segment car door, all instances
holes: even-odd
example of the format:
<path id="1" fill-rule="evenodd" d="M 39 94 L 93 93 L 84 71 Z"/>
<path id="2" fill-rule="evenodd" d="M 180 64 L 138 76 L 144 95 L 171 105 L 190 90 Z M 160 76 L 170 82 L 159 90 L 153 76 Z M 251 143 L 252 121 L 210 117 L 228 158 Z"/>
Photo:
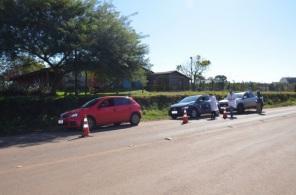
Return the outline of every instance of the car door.
<path id="1" fill-rule="evenodd" d="M 114 98 L 114 114 L 117 115 L 116 121 L 114 122 L 124 122 L 129 121 L 129 119 L 131 115 L 131 109 L 132 111 L 131 105 L 132 101 L 128 98 L 124 97 L 116 97 L 118 98 Z"/>
<path id="2" fill-rule="evenodd" d="M 211 111 L 210 107 L 209 98 L 208 96 L 202 96 L 198 99 L 200 106 L 201 110 L 200 110 L 202 114 L 206 113 L 210 113 Z"/>
<path id="3" fill-rule="evenodd" d="M 249 93 L 250 103 L 250 107 L 255 108 L 257 105 L 257 97 L 251 92 Z"/>
<path id="4" fill-rule="evenodd" d="M 244 105 L 245 108 L 249 108 L 252 107 L 252 98 L 250 97 L 250 93 L 248 92 L 246 92 L 243 97 Z"/>
<path id="5" fill-rule="evenodd" d="M 114 102 L 113 98 L 106 98 L 97 106 L 97 110 L 95 116 L 97 124 L 109 124 L 113 123 L 114 119 L 115 121 L 117 117 L 115 113 L 114 115 Z"/>

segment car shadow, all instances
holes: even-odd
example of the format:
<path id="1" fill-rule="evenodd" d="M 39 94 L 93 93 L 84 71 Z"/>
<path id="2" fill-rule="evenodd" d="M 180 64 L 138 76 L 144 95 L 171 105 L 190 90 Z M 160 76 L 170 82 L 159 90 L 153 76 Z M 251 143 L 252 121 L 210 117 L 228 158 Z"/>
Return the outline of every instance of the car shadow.
<path id="1" fill-rule="evenodd" d="M 132 126 L 128 123 L 122 123 L 124 124 L 116 125 L 110 125 L 102 126 L 98 126 L 93 129 L 91 133 L 96 133 L 110 131 L 114 131 L 126 129 L 133 127 L 134 126 Z"/>
<path id="2" fill-rule="evenodd" d="M 67 137 L 77 135 L 81 132 L 77 130 L 70 130 L 64 129 L 57 127 L 55 127 L 51 129 L 40 129 L 34 132 L 21 134 L 19 135 L 14 135 L 10 136 L 0 137 L 0 149 L 2 148 L 14 146 L 21 147 L 26 147 L 48 143 L 53 143 L 57 142 L 61 139 L 63 139 Z"/>
<path id="3" fill-rule="evenodd" d="M 265 115 L 267 114 L 263 111 L 262 113 L 257 113 L 257 111 L 255 110 L 245 110 L 244 112 L 239 114 L 237 113 L 234 114 L 239 115 L 247 115 L 254 114 L 261 115 Z"/>
<path id="4" fill-rule="evenodd" d="M 209 114 L 206 114 L 202 115 L 197 118 L 190 118 L 190 116 L 188 120 L 191 121 L 198 120 L 207 119 L 211 117 L 211 115 Z M 173 120 L 179 120 L 180 121 L 184 119 L 181 117 L 176 118 L 178 119 L 170 119 Z"/>
<path id="5" fill-rule="evenodd" d="M 56 143 L 62 140 L 72 141 L 77 140 L 83 138 L 82 136 L 82 132 L 81 130 L 69 129 L 64 129 L 57 127 L 55 127 L 51 129 L 45 129 L 39 130 L 35 132 L 18 135 L 2 137 L 0 137 L 0 149 L 14 146 L 19 147 L 27 147 L 45 144 L 48 143 Z M 133 127 L 129 124 L 124 124 L 126 123 L 119 125 L 114 125 L 95 127 L 90 133 L 90 137 L 94 134 L 102 132 L 110 131 L 114 131 L 126 129 Z"/>

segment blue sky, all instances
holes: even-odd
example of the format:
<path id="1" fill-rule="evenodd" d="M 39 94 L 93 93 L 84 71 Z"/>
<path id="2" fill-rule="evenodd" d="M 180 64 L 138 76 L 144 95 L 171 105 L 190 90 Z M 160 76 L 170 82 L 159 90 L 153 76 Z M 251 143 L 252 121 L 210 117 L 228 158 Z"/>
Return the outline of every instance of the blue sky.
<path id="1" fill-rule="evenodd" d="M 296 76 L 296 1 L 292 0 L 149 0 L 114 0 L 110 2 L 124 15 L 129 15 L 135 12 L 139 13 L 131 18 L 132 22 L 131 25 L 137 32 L 150 36 L 142 40 L 149 46 L 149 54 L 150 62 L 154 65 L 152 71 L 167 71 L 176 69 L 176 65 L 186 63 L 190 57 L 199 54 L 212 62 L 210 69 L 204 75 L 207 77 L 222 74 L 226 75 L 229 81 L 247 81 L 268 82 L 279 81 L 280 78 L 286 76 Z"/>

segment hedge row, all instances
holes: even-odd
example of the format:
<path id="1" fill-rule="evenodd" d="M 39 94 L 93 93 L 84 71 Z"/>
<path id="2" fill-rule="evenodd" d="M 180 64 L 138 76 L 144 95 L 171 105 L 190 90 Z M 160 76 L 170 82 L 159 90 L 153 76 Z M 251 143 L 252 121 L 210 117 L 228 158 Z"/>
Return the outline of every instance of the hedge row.
<path id="1" fill-rule="evenodd" d="M 42 129 L 55 126 L 58 118 L 61 113 L 81 106 L 85 102 L 96 97 L 94 96 L 86 96 L 78 97 L 70 96 L 65 98 L 41 97 L 7 97 L 0 99 L 0 119 L 1 117 L 0 126 L 0 135 L 5 135 L 23 132 L 28 132 L 34 130 L 42 130 Z M 179 95 L 172 95 L 168 96 L 162 95 L 157 96 L 135 97 L 136 101 L 141 104 L 143 109 L 147 110 L 152 107 L 161 109 L 168 108 L 170 104 L 174 103 L 185 96 Z M 270 105 L 271 105 L 291 100 L 296 100 L 296 93 L 264 93 L 265 102 Z M 221 92 L 217 96 L 218 100 L 222 98 Z"/>

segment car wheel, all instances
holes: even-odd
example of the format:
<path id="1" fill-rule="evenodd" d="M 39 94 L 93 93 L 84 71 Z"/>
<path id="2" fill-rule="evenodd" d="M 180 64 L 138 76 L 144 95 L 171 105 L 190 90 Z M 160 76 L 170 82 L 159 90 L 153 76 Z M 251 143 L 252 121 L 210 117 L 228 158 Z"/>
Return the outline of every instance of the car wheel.
<path id="1" fill-rule="evenodd" d="M 216 117 L 219 117 L 220 112 L 218 111 L 215 112 Z"/>
<path id="2" fill-rule="evenodd" d="M 239 104 L 237 108 L 238 114 L 240 114 L 244 113 L 244 106 L 241 104 Z"/>
<path id="3" fill-rule="evenodd" d="M 88 124 L 90 131 L 93 130 L 96 124 L 95 120 L 91 117 L 87 117 L 88 123 Z"/>
<path id="4" fill-rule="evenodd" d="M 199 113 L 198 112 L 196 109 L 192 109 L 191 113 L 191 117 L 194 118 L 198 118 L 199 117 Z"/>
<path id="5" fill-rule="evenodd" d="M 139 124 L 140 120 L 140 115 L 138 113 L 134 113 L 131 115 L 130 122 L 132 126 L 137 126 Z"/>

